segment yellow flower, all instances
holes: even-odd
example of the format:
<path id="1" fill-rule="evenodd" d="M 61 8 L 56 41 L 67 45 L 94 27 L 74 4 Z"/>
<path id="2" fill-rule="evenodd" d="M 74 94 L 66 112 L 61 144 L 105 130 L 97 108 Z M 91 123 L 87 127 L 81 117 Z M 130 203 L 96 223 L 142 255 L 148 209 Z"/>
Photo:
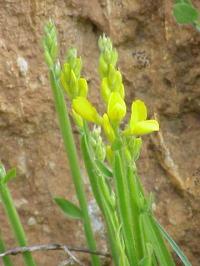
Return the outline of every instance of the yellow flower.
<path id="1" fill-rule="evenodd" d="M 80 116 L 86 120 L 97 124 L 101 124 L 102 122 L 102 118 L 98 113 L 94 106 L 84 97 L 78 97 L 74 99 L 72 103 L 72 107 L 76 113 L 80 115 Z"/>
<path id="2" fill-rule="evenodd" d="M 147 120 L 147 109 L 144 102 L 140 100 L 137 100 L 132 103 L 132 110 L 130 122 L 130 128 L 124 132 L 127 134 L 142 135 L 148 134 L 155 131 L 159 131 L 159 123 L 155 120 Z"/>
<path id="3" fill-rule="evenodd" d="M 103 121 L 102 123 L 105 134 L 110 142 L 112 143 L 113 142 L 115 138 L 115 134 L 113 129 L 111 125 L 107 114 L 104 114 L 103 117 Z"/>
<path id="4" fill-rule="evenodd" d="M 109 98 L 107 110 L 107 113 L 110 120 L 115 126 L 119 124 L 124 117 L 126 113 L 126 105 L 119 92 L 112 92 Z"/>

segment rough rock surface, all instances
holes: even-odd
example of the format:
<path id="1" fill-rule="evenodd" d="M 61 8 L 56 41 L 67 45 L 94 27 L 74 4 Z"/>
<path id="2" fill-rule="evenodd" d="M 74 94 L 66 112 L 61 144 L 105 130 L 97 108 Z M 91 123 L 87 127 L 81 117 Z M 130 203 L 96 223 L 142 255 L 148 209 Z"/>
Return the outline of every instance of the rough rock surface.
<path id="1" fill-rule="evenodd" d="M 147 191 L 153 191 L 155 195 L 155 212 L 160 221 L 183 249 L 194 266 L 200 265 L 200 233 L 199 229 L 200 213 L 200 152 L 200 34 L 189 26 L 180 27 L 175 23 L 171 14 L 172 0 L 67 0 L 0 0 L 0 7 L 0 159 L 8 168 L 16 166 L 18 174 L 16 180 L 10 183 L 10 187 L 29 239 L 29 244 L 58 242 L 76 246 L 85 246 L 80 223 L 66 219 L 51 200 L 55 195 L 64 196 L 75 201 L 74 190 L 58 126 L 41 45 L 43 26 L 50 17 L 55 21 L 59 33 L 61 56 L 64 56 L 66 49 L 71 46 L 76 46 L 84 62 L 84 73 L 90 83 L 91 97 L 94 103 L 98 103 L 99 99 L 97 69 L 98 50 L 96 41 L 103 31 L 111 37 L 119 53 L 119 66 L 122 71 L 129 105 L 132 98 L 140 98 L 146 101 L 151 113 L 155 112 L 160 120 L 161 132 L 157 135 L 145 137 L 139 170 Z M 35 253 L 39 265 L 55 266 L 65 259 L 65 254 L 60 252 Z M 0 225 L 9 248 L 16 245 L 12 237 L 0 206 Z M 98 239 L 102 244 L 101 249 L 105 248 L 100 230 Z M 22 265 L 20 258 L 15 257 L 16 265 Z M 200 3 L 196 0 L 195 5 L 200 8 Z"/>

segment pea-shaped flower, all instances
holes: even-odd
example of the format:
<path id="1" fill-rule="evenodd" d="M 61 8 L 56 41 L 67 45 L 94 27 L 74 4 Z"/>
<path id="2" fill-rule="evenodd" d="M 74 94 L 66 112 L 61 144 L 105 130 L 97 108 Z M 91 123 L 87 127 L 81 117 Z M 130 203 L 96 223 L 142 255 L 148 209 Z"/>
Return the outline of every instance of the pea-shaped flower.
<path id="1" fill-rule="evenodd" d="M 119 124 L 126 114 L 126 105 L 119 92 L 112 92 L 109 98 L 107 110 L 107 112 L 109 119 L 114 126 L 120 125 Z"/>
<path id="2" fill-rule="evenodd" d="M 102 118 L 98 113 L 95 107 L 84 97 L 78 97 L 73 100 L 72 105 L 73 110 L 83 118 L 88 121 L 98 124 L 101 124 L 102 120 Z"/>
<path id="3" fill-rule="evenodd" d="M 159 131 L 159 123 L 155 120 L 147 120 L 147 109 L 144 102 L 140 100 L 137 100 L 132 103 L 132 110 L 130 122 L 129 127 L 129 129 L 125 131 L 126 133 L 136 135 L 143 135 L 148 134 L 155 131 Z"/>

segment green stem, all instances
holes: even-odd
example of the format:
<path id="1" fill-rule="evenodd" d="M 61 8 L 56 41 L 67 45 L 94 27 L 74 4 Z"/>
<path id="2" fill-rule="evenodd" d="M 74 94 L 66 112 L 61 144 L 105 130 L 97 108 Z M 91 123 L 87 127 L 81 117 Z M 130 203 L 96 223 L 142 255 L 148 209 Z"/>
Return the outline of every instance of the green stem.
<path id="1" fill-rule="evenodd" d="M 132 168 L 129 164 L 127 167 L 127 182 L 128 184 L 127 191 L 129 191 L 129 193 L 127 193 L 129 197 L 129 203 L 131 211 L 131 222 L 134 230 L 134 234 L 136 249 L 137 255 L 140 260 L 143 258 L 145 253 L 144 244 L 142 240 L 142 237 L 143 233 L 141 232 L 140 223 L 140 215 L 139 202 L 139 197 L 140 193 L 142 193 L 137 183 L 137 177 L 133 170 L 133 166 Z"/>
<path id="2" fill-rule="evenodd" d="M 64 143 L 65 149 L 67 154 L 70 167 L 72 176 L 76 191 L 77 196 L 83 216 L 83 219 L 85 234 L 87 241 L 88 246 L 91 251 L 96 251 L 96 242 L 93 233 L 89 215 L 88 210 L 87 200 L 84 189 L 84 185 L 82 180 L 78 158 L 73 137 L 71 126 L 68 113 L 67 107 L 65 101 L 63 92 L 59 85 L 58 81 L 56 79 L 54 71 L 50 69 L 50 73 L 51 85 L 53 94 L 55 102 L 56 110 L 58 115 L 59 123 Z M 95 255 L 91 255 L 92 261 L 92 266 L 100 266 L 100 261 L 99 257 Z"/>
<path id="3" fill-rule="evenodd" d="M 118 205 L 120 218 L 122 223 L 122 229 L 124 236 L 124 238 L 130 265 L 133 266 L 137 265 L 138 261 L 133 230 L 131 223 L 131 213 L 129 207 L 129 198 L 127 194 L 128 192 L 127 190 L 126 177 L 123 173 L 124 173 L 122 166 L 123 165 L 121 156 L 120 155 L 119 151 L 115 151 L 114 164 L 113 168 L 114 172 L 114 178 L 116 193 L 116 197 L 118 201 Z"/>
<path id="4" fill-rule="evenodd" d="M 85 134 L 81 137 L 81 148 L 83 156 L 84 162 L 90 182 L 93 194 L 99 207 L 103 214 L 106 222 L 107 227 L 108 239 L 109 239 L 112 256 L 116 266 L 118 266 L 118 253 L 119 251 L 117 247 L 116 238 L 115 240 L 117 230 L 116 225 L 114 221 L 114 217 L 113 212 L 109 203 L 109 199 L 107 193 L 104 194 L 105 189 L 106 191 L 105 185 L 102 181 L 103 176 L 100 176 L 96 165 L 92 159 L 91 156 L 91 152 L 93 152 L 89 150 L 89 144 L 87 141 L 89 136 L 87 134 L 85 130 Z"/>
<path id="5" fill-rule="evenodd" d="M 12 262 L 9 256 L 6 256 L 2 258 L 4 265 L 5 266 L 13 266 Z M 3 240 L 1 234 L 1 230 L 0 232 L 0 253 L 1 253 L 5 252 L 6 248 Z"/>
<path id="6" fill-rule="evenodd" d="M 0 196 L 2 200 L 3 205 L 7 216 L 18 243 L 21 247 L 27 246 L 27 242 L 25 233 L 18 214 L 15 207 L 12 197 L 8 188 L 6 184 L 0 186 Z M 22 254 L 24 259 L 25 265 L 30 266 L 36 266 L 36 265 L 30 252 L 26 252 Z"/>

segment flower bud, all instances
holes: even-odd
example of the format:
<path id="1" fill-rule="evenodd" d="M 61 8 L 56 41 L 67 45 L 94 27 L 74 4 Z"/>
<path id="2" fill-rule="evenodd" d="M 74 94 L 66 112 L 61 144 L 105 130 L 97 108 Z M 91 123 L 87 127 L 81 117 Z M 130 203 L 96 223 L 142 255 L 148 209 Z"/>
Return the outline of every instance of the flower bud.
<path id="1" fill-rule="evenodd" d="M 126 113 L 126 105 L 124 101 L 121 97 L 119 93 L 117 92 L 112 92 L 109 99 L 107 111 L 108 116 L 110 120 L 113 125 L 117 126 L 121 121 L 124 117 Z"/>
<path id="2" fill-rule="evenodd" d="M 103 78 L 101 85 L 101 94 L 103 101 L 107 104 L 110 97 L 111 91 L 109 88 L 108 83 L 108 82 L 107 78 Z"/>
<path id="3" fill-rule="evenodd" d="M 100 55 L 99 62 L 99 71 L 101 78 L 108 76 L 107 75 L 108 69 L 108 65 L 105 61 L 102 55 Z"/>
<path id="4" fill-rule="evenodd" d="M 78 96 L 85 97 L 87 97 L 88 91 L 88 85 L 86 79 L 82 78 L 81 77 L 78 81 L 78 86 L 79 90 L 78 92 Z"/>
<path id="5" fill-rule="evenodd" d="M 71 70 L 70 77 L 69 87 L 71 98 L 75 98 L 78 94 L 78 81 L 75 75 L 73 70 Z"/>
<path id="6" fill-rule="evenodd" d="M 101 133 L 101 127 L 97 127 L 95 126 L 92 132 L 91 137 L 91 144 L 93 148 L 95 155 L 95 156 L 99 161 L 103 162 L 105 160 L 106 152 L 104 144 L 102 140 Z"/>

